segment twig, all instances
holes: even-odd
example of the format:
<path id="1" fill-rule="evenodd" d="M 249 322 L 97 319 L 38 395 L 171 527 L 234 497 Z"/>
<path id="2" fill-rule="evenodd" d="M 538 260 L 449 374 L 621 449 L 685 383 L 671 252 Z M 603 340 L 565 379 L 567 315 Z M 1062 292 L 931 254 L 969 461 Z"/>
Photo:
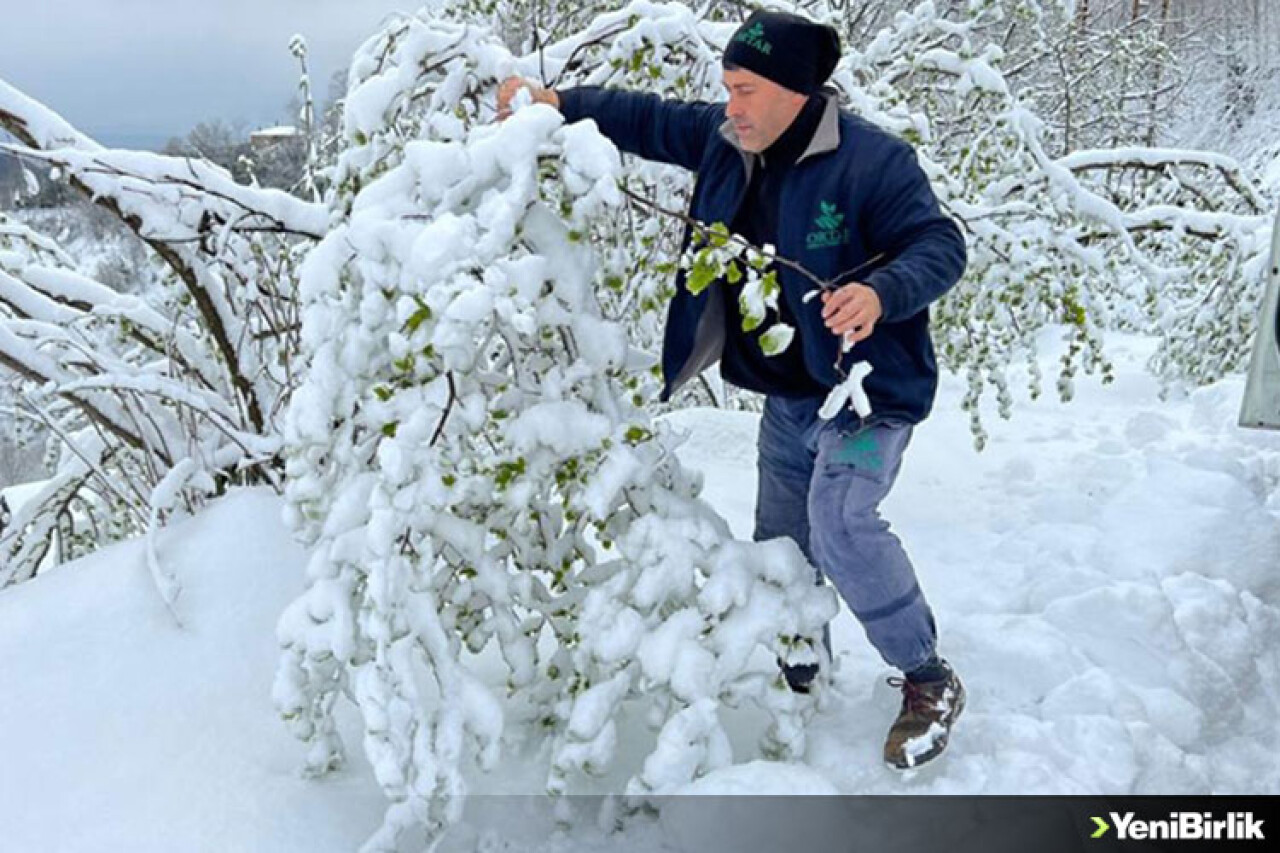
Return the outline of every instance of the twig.
<path id="1" fill-rule="evenodd" d="M 850 269 L 839 273 L 830 279 L 823 279 L 800 264 L 779 255 L 772 256 L 771 260 L 797 272 L 816 284 L 823 292 L 838 289 L 840 280 L 856 275 L 886 258 L 887 254 L 882 252 L 870 257 L 862 263 Z M 627 197 L 651 210 L 675 219 L 682 222 L 697 232 L 700 236 L 705 237 L 714 233 L 709 226 L 685 214 L 665 208 L 643 195 L 632 190 L 623 184 L 619 184 L 620 191 Z M 744 249 L 760 252 L 760 248 L 739 235 L 730 233 L 727 239 Z"/>
<path id="2" fill-rule="evenodd" d="M 449 394 L 444 411 L 442 414 L 435 431 L 429 443 L 429 447 L 434 447 L 443 434 L 445 425 L 455 403 L 457 398 L 455 382 L 453 376 L 452 371 L 446 371 L 446 377 Z"/>
<path id="3" fill-rule="evenodd" d="M 22 403 L 27 407 L 29 412 L 34 415 L 56 436 L 60 439 L 67 448 L 85 464 L 88 476 L 95 477 L 105 485 L 108 491 L 115 493 L 122 501 L 127 508 L 134 512 L 138 521 L 142 522 L 146 517 L 138 507 L 133 504 L 130 498 L 117 488 L 110 477 L 105 474 L 97 464 L 93 463 L 65 433 L 55 424 L 54 420 L 23 394 Z"/>
<path id="4" fill-rule="evenodd" d="M 559 73 L 556 75 L 556 79 L 546 84 L 551 89 L 558 85 L 565 72 L 572 69 L 580 51 L 605 42 L 609 38 L 623 32 L 627 27 L 623 25 L 619 25 L 611 29 L 605 31 L 596 37 L 583 42 L 575 47 L 564 62 Z"/>
<path id="5" fill-rule="evenodd" d="M 719 408 L 724 407 L 718 396 L 715 392 L 706 376 L 705 372 L 698 373 L 698 378 L 708 396 L 711 400 L 714 407 Z"/>

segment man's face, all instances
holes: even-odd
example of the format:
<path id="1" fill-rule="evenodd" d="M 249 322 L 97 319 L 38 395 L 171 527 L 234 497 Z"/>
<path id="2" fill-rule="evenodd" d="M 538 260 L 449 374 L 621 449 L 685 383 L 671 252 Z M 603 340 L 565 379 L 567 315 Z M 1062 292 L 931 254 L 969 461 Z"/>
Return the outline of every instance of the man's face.
<path id="1" fill-rule="evenodd" d="M 755 73 L 744 69 L 727 70 L 723 72 L 724 84 L 730 94 L 725 116 L 732 122 L 741 147 L 746 151 L 758 153 L 766 149 L 783 134 L 796 118 L 807 100 L 807 96 L 794 92 Z"/>

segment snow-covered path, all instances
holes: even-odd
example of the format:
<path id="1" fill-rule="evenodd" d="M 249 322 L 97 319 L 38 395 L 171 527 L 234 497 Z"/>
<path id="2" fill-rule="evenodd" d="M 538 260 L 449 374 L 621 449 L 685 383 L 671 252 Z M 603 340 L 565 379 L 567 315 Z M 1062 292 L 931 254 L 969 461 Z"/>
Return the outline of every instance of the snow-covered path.
<path id="1" fill-rule="evenodd" d="M 1162 402 L 1140 366 L 1150 347 L 1144 340 L 1116 340 L 1117 382 L 1105 389 L 1083 379 L 1075 402 L 1020 403 L 1011 422 L 990 421 L 990 449 L 975 454 L 958 402 L 961 383 L 947 378 L 935 416 L 917 431 L 897 488 L 885 509 L 912 552 L 940 623 L 944 651 L 967 681 L 970 703 L 945 759 L 905 777 L 880 765 L 880 745 L 899 698 L 882 680 L 888 673 L 847 614 L 834 625 L 839 668 L 812 727 L 807 767 L 753 763 L 700 781 L 700 791 L 891 793 L 1280 793 L 1280 435 L 1243 432 L 1234 426 L 1242 383 L 1234 380 L 1174 402 Z M 275 618 L 302 586 L 303 556 L 282 531 L 275 497 L 252 491 L 235 496 L 161 534 L 161 558 L 183 583 L 178 629 L 150 584 L 140 543 L 124 543 L 0 595 L 0 851 L 193 850 L 348 851 L 377 826 L 384 803 L 361 757 L 333 778 L 313 783 L 296 778 L 301 756 L 270 708 Z M 691 433 L 680 454 L 707 476 L 706 496 L 745 538 L 751 532 L 755 416 L 697 409 L 667 419 Z M 537 775 L 513 755 L 481 789 L 535 791 Z"/>

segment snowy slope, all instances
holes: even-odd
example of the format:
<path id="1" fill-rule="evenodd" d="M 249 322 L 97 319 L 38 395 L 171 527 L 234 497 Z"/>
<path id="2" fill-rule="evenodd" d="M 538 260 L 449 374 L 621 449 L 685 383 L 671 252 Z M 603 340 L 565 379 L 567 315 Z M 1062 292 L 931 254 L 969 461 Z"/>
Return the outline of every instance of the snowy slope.
<path id="1" fill-rule="evenodd" d="M 1123 337 L 1115 344 L 1118 382 L 1104 389 L 1082 380 L 1077 401 L 1022 404 L 1011 422 L 992 421 L 989 450 L 975 454 L 959 407 L 960 382 L 946 378 L 936 414 L 915 436 L 899 484 L 885 509 L 914 557 L 939 620 L 944 651 L 967 681 L 971 701 L 946 758 L 911 775 L 889 771 L 878 761 L 882 738 L 899 699 L 882 681 L 888 673 L 847 614 L 834 625 L 839 669 L 813 723 L 808 766 L 756 763 L 715 774 L 695 784 L 697 792 L 990 793 L 1280 793 L 1280 435 L 1239 431 L 1234 424 L 1243 383 L 1233 380 L 1176 401 L 1162 402 L 1140 367 L 1151 346 Z M 383 801 L 363 760 L 321 783 L 297 778 L 301 754 L 274 717 L 269 698 L 277 614 L 302 586 L 302 556 L 278 524 L 278 500 L 262 492 L 242 492 L 161 535 L 161 560 L 183 583 L 177 627 L 150 583 L 140 543 L 125 543 L 0 595 L 0 851 L 183 850 L 344 851 L 354 849 L 379 823 Z M 751 533 L 755 415 L 697 409 L 669 417 L 690 434 L 681 456 L 707 476 L 706 496 L 744 537 Z M 538 778 L 515 749 L 493 778 L 475 780 L 479 791 L 535 791 Z M 674 813 L 665 820 L 667 844 L 678 850 L 690 837 Z M 658 843 L 655 826 L 640 825 L 632 840 Z M 652 738 L 636 723 L 622 737 Z"/>
<path id="2" fill-rule="evenodd" d="M 160 536 L 160 560 L 184 585 L 177 607 L 185 625 L 177 627 L 154 587 L 139 543 L 124 543 L 40 576 L 0 595 L 0 851 L 224 850 L 353 850 L 378 825 L 383 807 L 380 791 L 357 771 L 316 785 L 297 778 L 298 754 L 276 718 L 269 695 L 277 654 L 273 625 L 278 614 L 301 588 L 302 555 L 278 523 L 279 501 L 268 492 L 241 493 Z"/>

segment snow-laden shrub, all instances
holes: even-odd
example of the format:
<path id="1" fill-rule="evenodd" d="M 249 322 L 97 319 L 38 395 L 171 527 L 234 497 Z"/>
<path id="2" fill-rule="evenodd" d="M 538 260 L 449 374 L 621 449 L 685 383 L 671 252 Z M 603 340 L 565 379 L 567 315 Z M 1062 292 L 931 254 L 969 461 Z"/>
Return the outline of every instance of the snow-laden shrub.
<path id="1" fill-rule="evenodd" d="M 8 380 L 13 416 L 46 427 L 56 438 L 60 457 L 55 475 L 14 517 L 0 536 L 0 587 L 32 577 L 60 532 L 60 556 L 73 557 L 145 529 L 147 439 L 156 442 L 179 433 L 172 420 L 148 412 L 136 399 L 165 385 L 165 375 L 139 376 L 130 357 L 146 349 L 154 358 L 171 327 L 136 298 L 115 293 L 73 271 L 74 263 L 56 243 L 0 214 L 0 363 L 11 371 Z M 169 394 L 182 394 L 169 385 Z"/>
<path id="2" fill-rule="evenodd" d="M 54 242 L 8 219 L 0 223 L 0 362 L 16 387 L 17 409 L 50 431 L 60 460 L 48 488 L 20 512 L 0 542 L 0 586 L 28 578 L 37 570 L 55 528 L 62 525 L 63 556 L 74 556 L 128 535 L 155 528 L 173 511 L 194 508 L 207 496 L 241 484 L 280 484 L 282 466 L 277 420 L 296 381 L 297 322 L 292 280 L 301 247 L 326 232 L 328 210 L 279 191 L 237 184 L 226 171 L 202 162 L 147 153 L 103 149 L 46 108 L 0 81 L 0 125 L 20 141 L 6 146 L 30 163 L 42 163 L 127 226 L 145 247 L 159 272 L 147 270 L 148 287 L 124 294 L 84 275 Z"/>
<path id="3" fill-rule="evenodd" d="M 813 639 L 837 608 L 793 543 L 734 543 L 724 523 L 697 499 L 698 484 L 673 456 L 673 437 L 641 407 L 653 386 L 622 325 L 606 317 L 595 294 L 625 272 L 626 259 L 584 240 L 620 205 L 618 153 L 587 122 L 566 127 L 554 109 L 529 106 L 501 125 L 474 120 L 478 96 L 509 71 L 513 62 L 481 29 L 438 19 L 405 18 L 364 46 L 355 64 L 346 118 L 351 147 L 336 168 L 335 228 L 308 256 L 300 278 L 306 378 L 290 405 L 287 434 L 289 520 L 312 549 L 308 590 L 285 613 L 278 628 L 284 651 L 274 693 L 282 713 L 310 748 L 308 768 L 322 773 L 343 761 L 333 713 L 340 694 L 352 696 L 364 721 L 364 748 L 392 805 L 369 849 L 384 849 L 415 824 L 434 830 L 459 817 L 468 767 L 492 768 L 502 750 L 523 739 L 548 740 L 547 790 L 571 792 L 581 774 L 601 774 L 614 763 L 622 706 L 639 701 L 659 731 L 656 748 L 640 765 L 628 768 L 632 794 L 666 793 L 734 760 L 719 717 L 722 706 L 756 703 L 772 717 L 761 748 L 770 754 L 799 755 L 809 700 L 791 695 L 778 679 L 773 658 L 813 659 Z M 485 650 L 496 650 L 502 677 L 482 677 Z"/>

